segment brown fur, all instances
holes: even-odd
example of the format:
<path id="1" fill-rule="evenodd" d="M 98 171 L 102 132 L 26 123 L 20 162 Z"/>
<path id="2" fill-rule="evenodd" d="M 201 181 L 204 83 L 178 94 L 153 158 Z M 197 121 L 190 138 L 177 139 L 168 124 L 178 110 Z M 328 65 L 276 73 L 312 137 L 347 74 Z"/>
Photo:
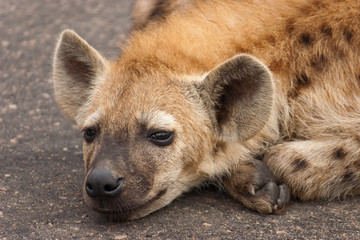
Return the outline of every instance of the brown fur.
<path id="1" fill-rule="evenodd" d="M 84 156 L 87 175 L 96 167 L 100 166 L 112 169 L 113 173 L 126 179 L 121 197 L 100 204 L 84 194 L 87 202 L 97 210 L 112 209 L 114 214 L 126 219 L 141 217 L 167 204 L 183 192 L 209 179 L 224 178 L 224 185 L 230 194 L 250 208 L 268 213 L 277 211 L 277 204 L 270 200 L 269 195 L 253 194 L 258 169 L 252 164 L 254 156 L 264 154 L 263 160 L 279 180 L 290 187 L 293 195 L 303 200 L 318 199 L 330 199 L 360 192 L 359 142 L 360 110 L 360 58 L 359 54 L 360 38 L 360 5 L 357 1 L 315 0 L 266 0 L 262 1 L 210 0 L 172 1 L 168 3 L 187 2 L 181 8 L 166 8 L 160 20 L 149 18 L 161 1 L 154 1 L 141 11 L 140 2 L 136 11 L 148 12 L 145 18 L 135 18 L 135 23 L 141 30 L 133 31 L 123 49 L 123 55 L 115 62 L 107 62 L 84 41 L 71 31 L 64 32 L 57 48 L 54 67 L 55 92 L 59 104 L 67 115 L 83 129 L 96 126 L 100 131 L 93 143 L 84 142 Z M 153 130 L 166 130 L 174 132 L 174 143 L 165 147 L 158 147 L 148 141 L 147 137 Z"/>

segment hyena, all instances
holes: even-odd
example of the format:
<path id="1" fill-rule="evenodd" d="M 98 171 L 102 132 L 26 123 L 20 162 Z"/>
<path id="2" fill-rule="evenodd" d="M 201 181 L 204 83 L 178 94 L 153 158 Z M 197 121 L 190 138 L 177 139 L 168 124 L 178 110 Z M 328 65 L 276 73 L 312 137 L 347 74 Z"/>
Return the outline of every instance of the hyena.
<path id="1" fill-rule="evenodd" d="M 135 19 L 136 26 L 122 48 L 122 55 L 115 61 L 108 61 L 73 31 L 67 30 L 62 33 L 55 52 L 53 75 L 56 100 L 66 116 L 82 129 L 84 136 L 83 150 L 84 154 L 85 178 L 83 190 L 85 202 L 93 209 L 120 220 L 140 218 L 168 204 L 182 193 L 207 181 L 215 181 L 233 197 L 248 207 L 263 213 L 277 213 L 284 209 L 290 196 L 302 200 L 342 198 L 360 193 L 360 36 L 360 2 L 351 0 L 266 0 L 262 1 L 214 0 L 180 0 L 168 2 L 165 9 L 165 1 L 153 1 L 145 9 L 139 1 L 134 13 L 144 17 Z"/>

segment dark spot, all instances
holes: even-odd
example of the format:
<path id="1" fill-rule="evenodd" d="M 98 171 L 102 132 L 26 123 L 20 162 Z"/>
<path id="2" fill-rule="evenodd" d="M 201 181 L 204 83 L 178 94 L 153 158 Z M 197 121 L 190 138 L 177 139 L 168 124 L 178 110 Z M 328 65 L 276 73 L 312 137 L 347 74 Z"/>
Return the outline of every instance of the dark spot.
<path id="1" fill-rule="evenodd" d="M 273 47 L 276 43 L 276 40 L 274 36 L 272 35 L 270 35 L 266 37 L 266 41 L 270 43 L 269 44 L 273 45 Z"/>
<path id="2" fill-rule="evenodd" d="M 312 45 L 314 40 L 312 36 L 308 33 L 304 33 L 300 35 L 300 39 L 301 43 L 302 43 L 307 46 L 308 46 Z"/>
<path id="3" fill-rule="evenodd" d="M 285 29 L 290 35 L 294 30 L 294 26 L 295 20 L 293 19 L 289 19 L 286 24 Z"/>
<path id="4" fill-rule="evenodd" d="M 308 164 L 305 159 L 301 158 L 298 158 L 294 160 L 291 164 L 293 167 L 294 165 L 294 171 L 298 171 L 303 170 L 308 167 Z"/>
<path id="5" fill-rule="evenodd" d="M 311 85 L 311 81 L 308 76 L 304 73 L 301 73 L 296 75 L 296 80 L 297 86 L 302 87 L 307 87 Z"/>
<path id="6" fill-rule="evenodd" d="M 343 176 L 343 181 L 348 182 L 357 180 L 356 179 L 356 175 L 352 171 L 348 169 Z"/>
<path id="7" fill-rule="evenodd" d="M 353 37 L 353 31 L 351 29 L 347 28 L 346 27 L 343 31 L 343 34 L 346 40 L 346 41 L 350 43 Z"/>
<path id="8" fill-rule="evenodd" d="M 312 58 L 310 64 L 311 62 L 311 65 L 316 71 L 321 72 L 327 64 L 328 62 L 327 58 L 322 54 L 320 56 L 316 56 Z"/>
<path id="9" fill-rule="evenodd" d="M 359 170 L 360 170 L 360 159 L 356 159 L 358 160 L 354 161 L 352 165 L 353 165 L 353 167 Z"/>
<path id="10" fill-rule="evenodd" d="M 307 88 L 310 87 L 312 82 L 310 78 L 304 73 L 300 73 L 295 75 L 292 81 L 293 81 L 294 88 L 290 89 L 288 93 L 288 97 L 294 99 L 299 95 L 301 89 Z"/>
<path id="11" fill-rule="evenodd" d="M 294 84 L 294 88 L 290 89 L 288 93 L 288 97 L 294 99 L 299 95 L 301 89 L 306 88 L 310 86 L 312 82 L 310 78 L 304 73 L 298 73 L 300 74 L 296 74 L 293 80 Z"/>
<path id="12" fill-rule="evenodd" d="M 323 63 L 327 63 L 328 60 L 327 59 L 323 54 L 321 54 L 318 60 L 318 62 Z"/>
<path id="13" fill-rule="evenodd" d="M 342 148 L 338 148 L 340 149 L 336 149 L 333 154 L 333 157 L 336 159 L 340 159 L 340 160 L 344 159 L 347 155 L 347 152 Z"/>
<path id="14" fill-rule="evenodd" d="M 331 27 L 325 24 L 321 26 L 320 29 L 321 33 L 325 35 L 325 36 L 332 37 L 333 33 L 333 31 Z"/>
<path id="15" fill-rule="evenodd" d="M 288 94 L 288 98 L 295 99 L 298 97 L 299 93 L 296 89 L 293 89 L 289 90 Z"/>

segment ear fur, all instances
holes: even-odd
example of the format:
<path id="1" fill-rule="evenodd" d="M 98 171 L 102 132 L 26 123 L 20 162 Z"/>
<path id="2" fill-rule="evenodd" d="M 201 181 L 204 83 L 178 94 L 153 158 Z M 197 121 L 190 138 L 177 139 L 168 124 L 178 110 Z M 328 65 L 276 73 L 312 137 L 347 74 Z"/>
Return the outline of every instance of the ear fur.
<path id="1" fill-rule="evenodd" d="M 211 117 L 213 124 L 222 138 L 229 141 L 236 141 L 247 140 L 256 134 L 262 129 L 270 114 L 272 106 L 272 88 L 271 73 L 265 65 L 253 57 L 248 55 L 238 55 L 226 61 L 211 71 L 205 78 L 200 87 L 200 93 Z"/>
<path id="2" fill-rule="evenodd" d="M 53 66 L 53 76 L 55 96 L 58 104 L 66 116 L 75 123 L 79 123 L 79 116 L 81 109 L 88 100 L 96 81 L 102 74 L 106 65 L 106 62 L 97 51 L 93 48 L 84 40 L 71 30 L 65 30 L 61 35 L 56 48 Z"/>

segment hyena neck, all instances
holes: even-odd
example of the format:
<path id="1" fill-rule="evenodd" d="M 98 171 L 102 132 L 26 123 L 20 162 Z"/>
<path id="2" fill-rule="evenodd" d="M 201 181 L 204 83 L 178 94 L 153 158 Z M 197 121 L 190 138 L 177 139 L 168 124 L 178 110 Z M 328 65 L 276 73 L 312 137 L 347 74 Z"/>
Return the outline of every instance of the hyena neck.
<path id="1" fill-rule="evenodd" d="M 269 25 L 268 22 L 274 23 L 275 15 L 280 15 L 276 5 L 286 8 L 279 3 L 270 3 L 266 0 L 261 6 L 241 1 L 229 1 L 225 0 L 214 3 L 204 2 L 200 1 L 185 13 L 181 11 L 168 16 L 165 22 L 151 24 L 143 30 L 133 32 L 130 37 L 127 45 L 123 47 L 123 54 L 121 58 L 122 63 L 135 61 L 148 63 L 149 68 L 155 68 L 156 72 L 161 67 L 177 74 L 187 75 L 202 74 L 209 71 L 221 63 L 239 53 L 245 53 L 253 55 L 266 63 L 268 62 L 266 58 L 270 58 L 269 54 L 264 54 L 265 46 L 260 46 L 260 43 L 270 28 L 275 28 L 275 24 Z M 259 7 L 265 8 L 260 12 Z M 255 18 L 254 15 L 262 15 Z M 253 8 L 257 7 L 256 12 Z"/>

